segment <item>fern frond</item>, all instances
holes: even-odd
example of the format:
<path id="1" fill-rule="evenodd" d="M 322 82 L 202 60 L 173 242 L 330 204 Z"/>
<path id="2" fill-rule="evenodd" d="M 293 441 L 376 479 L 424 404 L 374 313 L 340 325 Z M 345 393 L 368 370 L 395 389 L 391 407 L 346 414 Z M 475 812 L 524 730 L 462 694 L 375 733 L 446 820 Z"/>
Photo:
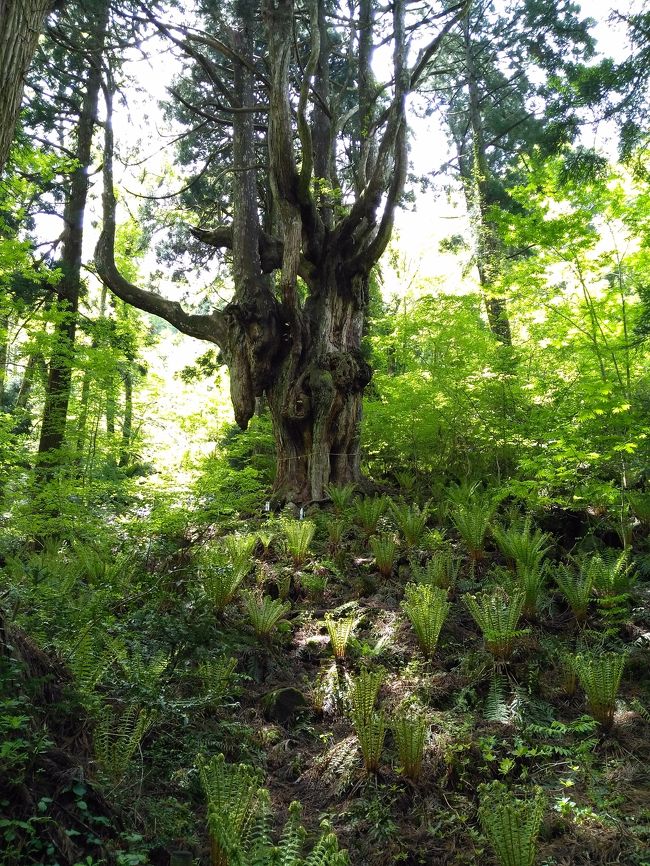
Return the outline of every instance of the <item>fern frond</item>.
<path id="1" fill-rule="evenodd" d="M 442 627 L 450 609 L 450 605 L 447 599 L 447 591 L 433 585 L 408 583 L 405 588 L 405 598 L 402 604 L 402 608 L 410 620 L 423 652 L 430 657 L 436 649 Z"/>
<path id="2" fill-rule="evenodd" d="M 342 660 L 345 656 L 347 645 L 357 623 L 356 619 L 351 617 L 338 620 L 334 620 L 330 614 L 325 614 L 325 624 L 329 635 L 334 657 Z"/>
<path id="3" fill-rule="evenodd" d="M 422 767 L 424 750 L 429 728 L 426 717 L 422 714 L 415 714 L 407 710 L 393 720 L 392 727 L 397 747 L 400 766 L 407 777 L 415 782 L 419 779 Z"/>
<path id="4" fill-rule="evenodd" d="M 307 520 L 285 520 L 282 525 L 287 549 L 291 556 L 295 567 L 298 568 L 303 565 L 307 558 L 316 528 L 315 524 L 311 521 Z"/>
<path id="5" fill-rule="evenodd" d="M 371 537 L 369 542 L 375 561 L 378 570 L 383 577 L 388 578 L 391 576 L 397 556 L 398 546 L 393 537 L 386 534 Z"/>
<path id="6" fill-rule="evenodd" d="M 481 630 L 483 635 L 486 647 L 496 659 L 503 660 L 509 659 L 512 653 L 516 639 L 526 634 L 526 630 L 517 629 L 517 626 L 522 614 L 525 598 L 524 593 L 516 593 L 509 597 L 502 588 L 497 587 L 490 593 L 484 593 L 476 596 L 465 594 L 463 599 L 470 613 Z"/>
<path id="7" fill-rule="evenodd" d="M 626 659 L 625 653 L 593 653 L 591 654 L 579 654 L 574 657 L 573 664 L 579 681 L 587 696 L 589 710 L 592 716 L 608 731 L 613 725 L 616 699 Z"/>
<path id="8" fill-rule="evenodd" d="M 516 798 L 503 783 L 495 782 L 479 786 L 479 816 L 482 828 L 497 856 L 500 866 L 533 866 L 536 844 L 543 818 L 546 802 L 541 789 L 536 788 L 533 797 L 524 801 Z"/>
<path id="9" fill-rule="evenodd" d="M 273 599 L 269 596 L 259 597 L 256 593 L 244 591 L 242 595 L 244 606 L 250 622 L 257 637 L 262 640 L 268 641 L 273 631 L 284 616 L 291 608 L 291 603 L 284 603 L 278 599 Z"/>

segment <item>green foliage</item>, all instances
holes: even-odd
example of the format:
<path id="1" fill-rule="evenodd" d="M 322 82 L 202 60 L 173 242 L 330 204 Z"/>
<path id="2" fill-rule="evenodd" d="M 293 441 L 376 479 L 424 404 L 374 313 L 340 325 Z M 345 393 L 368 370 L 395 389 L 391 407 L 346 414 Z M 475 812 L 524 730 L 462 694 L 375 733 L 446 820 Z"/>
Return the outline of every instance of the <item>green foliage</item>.
<path id="1" fill-rule="evenodd" d="M 325 614 L 325 623 L 329 636 L 333 654 L 336 659 L 344 659 L 348 643 L 351 636 L 358 621 L 353 617 L 344 618 L 336 620 L 329 614 Z"/>
<path id="2" fill-rule="evenodd" d="M 386 731 L 386 721 L 383 712 L 374 710 L 376 699 L 384 677 L 383 671 L 372 672 L 363 668 L 359 675 L 353 682 L 349 693 L 352 721 L 359 742 L 366 771 L 374 773 L 378 772 Z"/>
<path id="3" fill-rule="evenodd" d="M 270 799 L 268 791 L 260 786 L 260 774 L 247 764 L 228 764 L 221 753 L 208 761 L 199 758 L 199 774 L 208 804 L 208 826 L 211 844 L 211 866 L 348 866 L 347 853 L 339 849 L 337 838 L 326 821 L 321 823 L 320 833 L 309 853 L 303 856 L 307 834 L 301 823 L 301 806 L 296 800 L 289 805 L 289 817 L 276 845 L 272 840 Z"/>
<path id="4" fill-rule="evenodd" d="M 425 746 L 429 728 L 427 720 L 423 714 L 415 713 L 409 708 L 405 708 L 392 721 L 392 728 L 397 747 L 399 763 L 405 776 L 417 783 L 421 773 Z"/>
<path id="5" fill-rule="evenodd" d="M 650 526 L 650 492 L 630 491 L 627 494 L 627 499 L 634 514 L 641 524 L 646 527 Z"/>
<path id="6" fill-rule="evenodd" d="M 356 485 L 351 483 L 340 485 L 328 485 L 326 492 L 333 504 L 335 513 L 340 516 L 348 509 L 351 504 L 356 492 Z"/>
<path id="7" fill-rule="evenodd" d="M 527 517 L 522 526 L 513 525 L 506 529 L 498 525 L 494 526 L 492 532 L 494 538 L 502 553 L 514 564 L 526 569 L 537 569 L 549 548 L 550 537 L 548 533 L 544 533 L 539 530 L 533 530 L 531 518 Z"/>
<path id="8" fill-rule="evenodd" d="M 287 549 L 291 556 L 295 567 L 298 568 L 303 565 L 308 556 L 311 544 L 315 533 L 316 527 L 312 521 L 304 520 L 285 520 L 282 525 L 286 543 Z"/>
<path id="9" fill-rule="evenodd" d="M 224 698 L 232 688 L 233 677 L 238 661 L 233 657 L 222 656 L 217 658 L 212 658 L 200 664 L 197 671 L 204 690 L 204 699 L 207 706 L 213 709 L 219 708 L 222 704 Z"/>
<path id="10" fill-rule="evenodd" d="M 496 659 L 505 661 L 510 658 L 516 640 L 527 632 L 517 628 L 523 610 L 525 599 L 524 593 L 518 592 L 509 597 L 502 588 L 497 587 L 490 593 L 484 593 L 477 596 L 464 594 L 463 599 L 469 611 L 482 632 L 486 647 Z"/>
<path id="11" fill-rule="evenodd" d="M 483 558 L 485 549 L 485 542 L 494 510 L 486 509 L 485 502 L 480 499 L 476 501 L 457 505 L 452 511 L 450 517 L 466 546 L 471 559 L 475 561 Z"/>
<path id="12" fill-rule="evenodd" d="M 367 538 L 377 532 L 377 528 L 380 520 L 386 511 L 387 505 L 386 499 L 382 497 L 364 497 L 354 500 L 354 521 L 358 524 Z"/>
<path id="13" fill-rule="evenodd" d="M 245 591 L 242 595 L 245 611 L 256 635 L 260 640 L 269 641 L 273 631 L 284 616 L 291 608 L 290 602 L 284 603 L 278 599 L 273 599 L 266 595 L 261 598 L 256 593 Z"/>
<path id="14" fill-rule="evenodd" d="M 253 824 L 260 805 L 260 774 L 247 764 L 227 764 L 223 753 L 213 757 L 209 762 L 200 757 L 198 765 L 199 775 L 208 805 L 207 819 L 211 845 L 211 866 L 245 866 L 242 855 L 248 834 Z"/>
<path id="15" fill-rule="evenodd" d="M 392 516 L 399 530 L 403 536 L 408 548 L 413 547 L 420 543 L 425 533 L 428 516 L 427 508 L 421 509 L 416 505 L 411 506 L 404 504 L 398 504 L 391 501 L 390 508 Z"/>
<path id="16" fill-rule="evenodd" d="M 586 619 L 593 586 L 593 575 L 583 566 L 578 573 L 561 563 L 555 571 L 554 577 L 559 589 L 568 602 L 577 621 L 582 624 Z"/>
<path id="17" fill-rule="evenodd" d="M 589 712 L 607 731 L 613 726 L 616 698 L 627 656 L 621 653 L 592 653 L 576 655 L 573 660 L 573 665 L 579 681 L 587 696 Z"/>
<path id="18" fill-rule="evenodd" d="M 451 549 L 444 549 L 434 552 L 424 569 L 412 561 L 411 568 L 413 575 L 418 583 L 430 585 L 453 591 L 456 585 L 462 563 L 461 557 L 455 556 Z"/>
<path id="19" fill-rule="evenodd" d="M 214 559 L 204 563 L 199 575 L 199 579 L 206 598 L 217 613 L 222 613 L 225 609 L 234 599 L 245 575 L 244 567 L 238 567 L 224 559 L 219 560 Z"/>
<path id="20" fill-rule="evenodd" d="M 95 759 L 100 769 L 113 784 L 117 785 L 123 780 L 130 766 L 133 756 L 140 745 L 142 739 L 153 720 L 151 715 L 134 704 L 119 708 L 105 704 L 100 711 L 95 725 L 93 738 Z"/>
<path id="21" fill-rule="evenodd" d="M 378 570 L 382 576 L 387 578 L 391 576 L 397 556 L 398 546 L 393 537 L 387 534 L 383 534 L 370 537 L 369 542 L 375 561 Z"/>
<path id="22" fill-rule="evenodd" d="M 402 608 L 410 620 L 418 639 L 422 651 L 428 656 L 432 656 L 436 649 L 442 627 L 450 609 L 446 590 L 431 584 L 418 584 L 408 583 L 405 588 L 405 598 L 402 604 Z"/>
<path id="23" fill-rule="evenodd" d="M 251 533 L 244 534 L 234 533 L 235 534 L 226 535 L 222 540 L 225 552 L 228 558 L 236 570 L 241 571 L 245 577 L 252 565 L 251 561 L 258 539 L 257 534 Z"/>
<path id="24" fill-rule="evenodd" d="M 479 809 L 479 816 L 482 828 L 496 854 L 500 866 L 533 866 L 535 855 L 537 838 L 540 830 L 546 804 L 545 798 L 541 789 L 536 789 L 532 798 L 522 800 L 515 797 L 502 782 L 495 781 L 479 787 L 480 804 Z"/>

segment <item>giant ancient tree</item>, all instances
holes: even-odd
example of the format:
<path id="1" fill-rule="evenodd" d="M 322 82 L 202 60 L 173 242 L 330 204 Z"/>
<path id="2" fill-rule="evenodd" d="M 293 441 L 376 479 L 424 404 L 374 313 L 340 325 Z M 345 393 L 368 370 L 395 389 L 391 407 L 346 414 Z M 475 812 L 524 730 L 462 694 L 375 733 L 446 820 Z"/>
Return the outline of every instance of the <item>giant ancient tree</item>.
<path id="1" fill-rule="evenodd" d="M 111 290 L 123 300 L 169 321 L 181 331 L 219 346 L 230 371 L 231 393 L 237 423 L 244 429 L 253 415 L 257 398 L 266 397 L 272 418 L 277 452 L 277 495 L 282 498 L 303 501 L 322 499 L 328 483 L 342 483 L 359 478 L 359 431 L 363 393 L 372 373 L 361 349 L 370 274 L 388 242 L 407 174 L 407 98 L 428 70 L 444 38 L 461 17 L 463 4 L 438 8 L 397 0 L 389 5 L 363 0 L 344 6 L 324 0 L 235 0 L 231 5 L 203 0 L 199 5 L 206 23 L 202 30 L 165 23 L 158 14 L 148 13 L 150 20 L 194 62 L 194 89 L 183 83 L 176 90 L 177 97 L 206 138 L 212 135 L 216 144 L 200 177 L 213 176 L 213 206 L 193 233 L 196 240 L 232 255 L 233 300 L 204 314 L 188 313 L 181 305 L 130 283 L 116 269 L 113 251 L 116 219 L 112 169 L 113 136 L 110 122 L 106 124 L 104 223 L 96 254 L 98 273 Z M 377 78 L 372 54 L 381 45 L 387 74 L 384 81 Z M 418 50 L 408 48 L 415 32 Z M 111 87 L 106 87 L 110 120 Z"/>

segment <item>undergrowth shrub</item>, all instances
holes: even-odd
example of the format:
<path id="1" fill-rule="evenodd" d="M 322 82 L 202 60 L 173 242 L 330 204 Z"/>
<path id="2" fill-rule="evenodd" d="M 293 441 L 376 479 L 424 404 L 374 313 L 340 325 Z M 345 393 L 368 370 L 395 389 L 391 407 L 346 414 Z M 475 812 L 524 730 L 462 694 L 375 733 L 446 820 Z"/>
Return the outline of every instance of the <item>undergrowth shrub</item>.
<path id="1" fill-rule="evenodd" d="M 198 665 L 197 671 L 203 687 L 205 705 L 214 709 L 219 708 L 222 704 L 224 698 L 232 688 L 237 661 L 234 657 L 223 656 L 215 659 L 210 659 Z"/>

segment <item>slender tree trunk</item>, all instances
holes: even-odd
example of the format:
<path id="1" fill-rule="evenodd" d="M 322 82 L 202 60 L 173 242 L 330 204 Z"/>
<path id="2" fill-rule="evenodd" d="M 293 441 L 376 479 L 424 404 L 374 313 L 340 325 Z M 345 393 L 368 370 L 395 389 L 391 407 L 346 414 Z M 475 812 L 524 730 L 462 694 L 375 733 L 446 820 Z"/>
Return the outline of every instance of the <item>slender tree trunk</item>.
<path id="1" fill-rule="evenodd" d="M 130 452 L 132 433 L 133 407 L 133 377 L 131 372 L 128 368 L 123 374 L 124 392 L 124 411 L 122 427 L 119 462 L 119 467 L 125 467 L 129 465 L 131 455 Z"/>
<path id="2" fill-rule="evenodd" d="M 20 109 L 24 86 L 25 76 L 35 52 L 45 16 L 52 4 L 51 0 L 0 0 L 0 174 L 3 169 L 9 154 Z"/>
<path id="3" fill-rule="evenodd" d="M 495 285 L 500 273 L 500 257 L 499 242 L 489 216 L 490 199 L 489 194 L 490 170 L 486 153 L 486 148 L 480 110 L 480 98 L 473 58 L 469 16 L 469 12 L 465 15 L 463 31 L 465 43 L 465 54 L 469 99 L 469 112 L 473 153 L 471 175 L 467 180 L 471 184 L 472 195 L 468 196 L 470 208 L 474 214 L 476 238 L 476 261 L 480 284 L 486 307 L 489 327 L 496 338 L 505 345 L 512 346 L 511 330 L 505 299 L 494 295 Z"/>
<path id="4" fill-rule="evenodd" d="M 4 402 L 6 379 L 8 354 L 9 328 L 9 317 L 6 313 L 0 316 L 0 411 Z"/>
<path id="5" fill-rule="evenodd" d="M 97 34 L 89 58 L 89 72 L 76 134 L 77 140 L 75 155 L 79 165 L 72 176 L 64 210 L 64 229 L 61 268 L 62 278 L 57 289 L 60 315 L 55 327 L 53 344 L 38 453 L 44 466 L 51 467 L 57 463 L 64 440 L 68 406 L 71 392 L 73 363 L 81 277 L 83 226 L 89 183 L 87 170 L 91 162 L 92 141 L 97 116 L 98 100 L 101 87 L 101 60 L 108 21 L 109 8 L 107 0 L 98 11 Z"/>

